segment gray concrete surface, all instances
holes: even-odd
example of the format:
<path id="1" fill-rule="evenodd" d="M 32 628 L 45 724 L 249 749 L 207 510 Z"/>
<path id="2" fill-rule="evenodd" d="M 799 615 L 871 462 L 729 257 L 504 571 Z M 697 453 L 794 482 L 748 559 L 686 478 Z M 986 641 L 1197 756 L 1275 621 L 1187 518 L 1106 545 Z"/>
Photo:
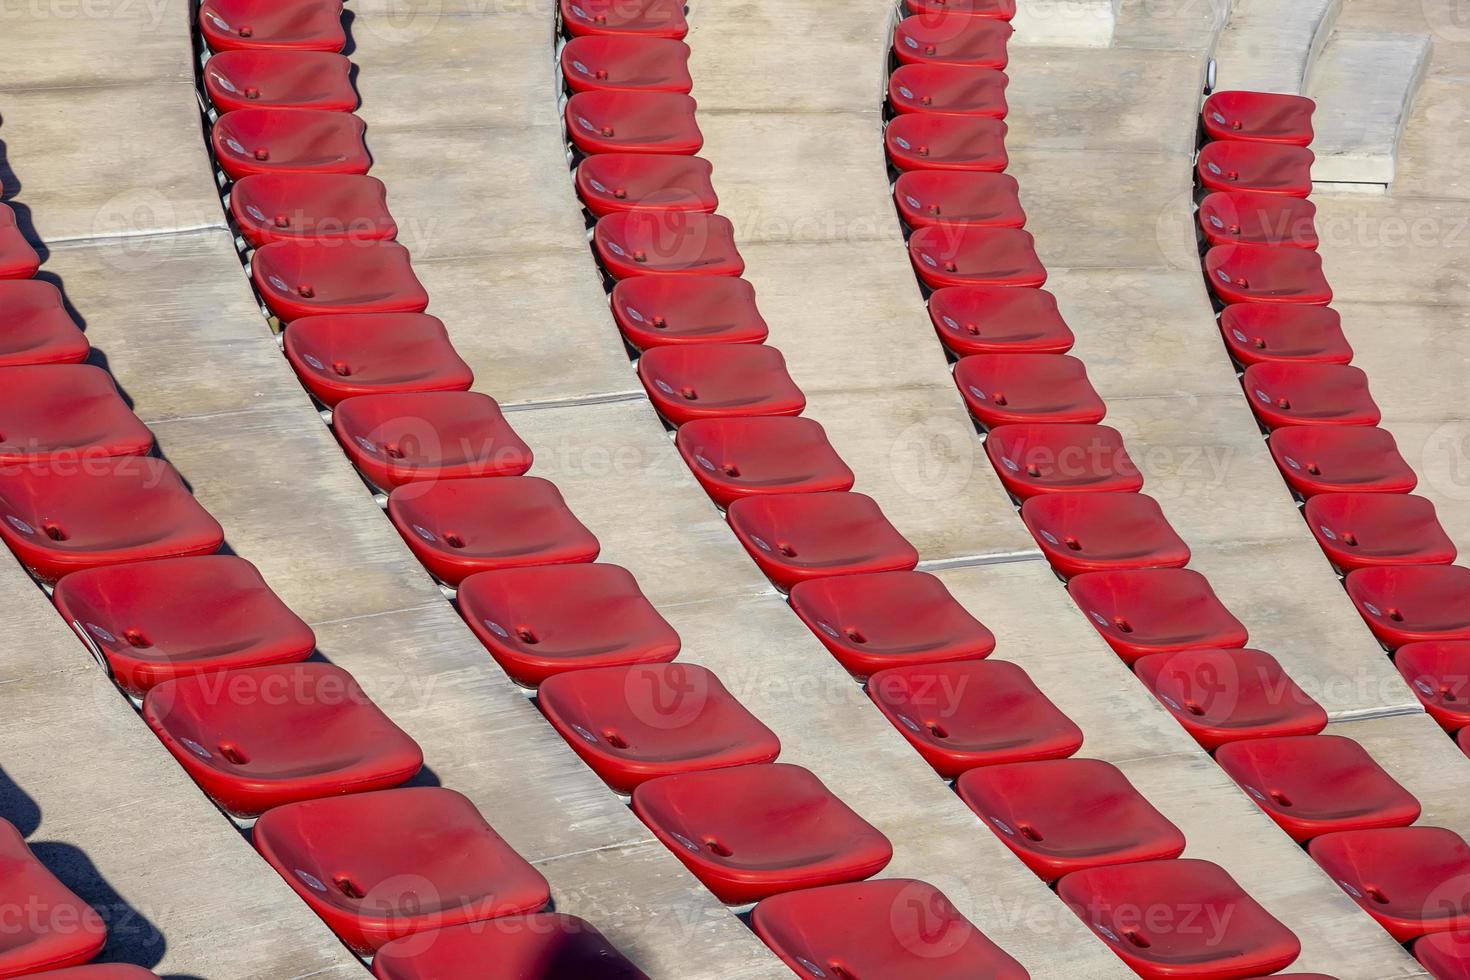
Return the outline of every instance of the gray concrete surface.
<path id="1" fill-rule="evenodd" d="M 1314 64 L 1329 37 L 1345 0 L 1295 0 L 1291 2 L 1276 0 L 1235 0 L 1217 42 L 1214 53 L 1218 63 L 1217 88 L 1301 94 Z"/>
<path id="2" fill-rule="evenodd" d="M 1318 102 L 1313 119 L 1314 182 L 1381 185 L 1385 187 L 1393 182 L 1399 141 L 1430 61 L 1431 43 L 1427 33 L 1335 32 L 1314 67 L 1304 93 Z"/>
<path id="3" fill-rule="evenodd" d="M 1019 5 L 1012 24 L 1016 29 L 1015 44 L 1057 44 L 1105 47 L 1111 43 L 1115 32 L 1121 0 L 1032 0 Z"/>

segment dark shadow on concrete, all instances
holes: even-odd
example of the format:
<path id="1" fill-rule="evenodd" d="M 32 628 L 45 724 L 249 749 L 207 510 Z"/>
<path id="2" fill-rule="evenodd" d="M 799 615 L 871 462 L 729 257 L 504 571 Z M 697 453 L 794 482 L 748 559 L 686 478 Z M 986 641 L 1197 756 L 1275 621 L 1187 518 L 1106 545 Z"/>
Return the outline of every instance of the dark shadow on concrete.
<path id="1" fill-rule="evenodd" d="M 32 853 L 68 888 L 97 911 L 107 926 L 107 943 L 95 962 L 116 962 L 151 967 L 161 961 L 167 944 L 164 937 L 145 912 L 132 905 L 112 886 L 83 849 L 66 842 L 32 839 L 42 828 L 42 811 L 38 803 L 4 771 L 0 768 L 0 817 L 15 825 L 27 839 Z"/>

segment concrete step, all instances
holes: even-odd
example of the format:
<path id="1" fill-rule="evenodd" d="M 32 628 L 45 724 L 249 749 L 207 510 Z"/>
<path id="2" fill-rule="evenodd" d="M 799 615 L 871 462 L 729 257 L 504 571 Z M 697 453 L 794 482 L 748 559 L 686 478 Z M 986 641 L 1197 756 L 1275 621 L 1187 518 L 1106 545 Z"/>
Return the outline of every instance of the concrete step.
<path id="1" fill-rule="evenodd" d="M 1017 11 L 1012 23 L 1016 31 L 1012 44 L 1026 44 L 1089 47 L 1107 47 L 1112 44 L 1122 0 L 1018 0 Z"/>
<path id="2" fill-rule="evenodd" d="M 1388 186 L 1393 180 L 1398 144 L 1427 69 L 1432 47 L 1430 36 L 1420 33 L 1381 33 L 1335 32 L 1310 75 L 1307 94 L 1317 101 L 1312 148 L 1317 157 L 1312 176 L 1318 184 L 1363 184 Z"/>
<path id="3" fill-rule="evenodd" d="M 1342 7 L 1343 0 L 1236 0 L 1233 10 L 1220 35 L 1216 51 L 1217 71 L 1216 88 L 1301 94 L 1314 63 L 1331 33 Z"/>

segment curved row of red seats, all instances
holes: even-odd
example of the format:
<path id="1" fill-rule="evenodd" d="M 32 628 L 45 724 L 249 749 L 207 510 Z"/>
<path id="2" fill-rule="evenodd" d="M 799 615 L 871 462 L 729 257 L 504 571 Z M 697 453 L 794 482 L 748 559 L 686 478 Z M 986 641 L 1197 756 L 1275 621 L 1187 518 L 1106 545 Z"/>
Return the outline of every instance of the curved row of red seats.
<path id="1" fill-rule="evenodd" d="M 896 208 L 906 228 L 911 264 L 925 292 L 934 329 L 953 361 L 954 382 L 985 440 L 987 454 L 1043 553 L 1102 635 L 1206 748 L 1249 746 L 1286 753 L 1327 724 L 1324 711 L 1293 686 L 1270 654 L 1244 649 L 1247 634 L 1188 565 L 1190 553 L 1155 501 L 1140 492 L 1144 482 L 1116 430 L 1102 424 L 1107 408 L 1089 381 L 1084 363 L 1068 354 L 1074 340 L 1046 283 L 1013 178 L 1005 174 L 1005 59 L 985 51 L 997 38 L 957 15 L 930 14 L 901 21 L 896 33 L 885 136 Z M 1058 865 L 1059 893 L 1115 952 L 1143 977 L 1212 975 L 1230 962 L 1247 973 L 1281 969 L 1300 949 L 1289 931 L 1241 892 L 1222 869 L 1200 861 L 1147 862 L 1153 855 L 1123 849 L 1117 866 L 1090 874 Z M 956 789 L 983 813 L 1011 806 L 1056 814 L 1107 783 L 1096 776 L 1100 762 L 1068 759 L 973 770 L 961 776 Z M 1128 898 L 1140 879 L 1181 903 L 1208 891 L 1249 910 L 1225 951 L 1123 929 L 1097 909 Z M 1201 695 L 1202 681 L 1215 676 L 1235 679 L 1228 700 Z M 1325 781 L 1303 790 L 1303 803 L 1320 814 L 1333 786 Z M 1002 824 L 1023 836 L 1030 829 L 1023 818 L 1010 812 Z M 1284 684 L 1301 697 L 1278 699 L 1269 684 Z M 1260 777 L 1245 759 L 1241 782 Z M 1291 767 L 1277 763 L 1269 774 L 1273 781 Z M 1057 780 L 1045 796 L 1038 791 L 1054 773 Z"/>
<path id="2" fill-rule="evenodd" d="M 1265 939 L 1258 948 L 1229 954 L 1251 971 L 1277 969 L 1295 958 L 1297 941 L 1216 868 L 1171 860 L 1184 850 L 1183 836 L 1108 763 L 1074 758 L 1083 736 L 1015 665 L 986 659 L 996 641 L 932 576 L 914 571 L 918 556 L 870 498 L 852 491 L 854 477 L 814 421 L 799 417 L 805 401 L 767 337 L 729 222 L 720 217 L 709 164 L 696 157 L 701 141 L 682 44 L 655 38 L 604 49 L 577 37 L 561 53 L 570 92 L 564 120 L 576 167 L 575 183 L 593 226 L 592 245 L 607 279 L 614 314 L 651 401 L 671 428 L 684 459 L 764 573 L 789 595 L 792 607 L 915 747 L 1020 859 L 1046 880 L 1073 883 L 1062 896 L 1085 917 L 1100 888 L 1125 899 L 1165 888 L 1182 903 L 1202 900 L 1239 911 L 1246 933 Z M 901 202 L 916 221 L 915 265 L 954 289 L 954 310 L 961 315 L 975 299 L 968 278 L 991 276 L 1013 310 L 1014 340 L 1035 353 L 1044 378 L 1026 379 L 994 347 L 975 350 L 964 384 L 974 406 L 999 418 L 1073 380 L 1075 361 L 1044 356 L 1070 348 L 1070 336 L 1052 304 L 1050 320 L 1026 316 L 1035 306 L 1009 294 L 1044 281 L 1011 178 L 991 171 L 1003 168 L 1006 19 L 911 6 L 895 42 L 902 62 L 891 88 L 922 121 L 935 98 L 964 102 L 966 131 L 944 143 L 948 171 L 906 177 Z M 763 937 L 800 973 L 854 963 L 852 951 L 803 945 L 762 930 Z M 867 948 L 857 967 L 886 976 L 928 975 L 936 963 Z M 1079 422 L 1101 418 L 1101 404 L 1083 378 L 1072 416 Z M 934 134 L 920 126 L 894 137 L 913 158 L 924 158 Z M 942 708 L 931 694 L 936 682 L 963 694 Z M 964 152 L 981 156 L 984 173 L 968 173 L 958 161 Z M 774 899 L 756 905 L 754 920 L 759 930 Z M 945 224 L 951 210 L 974 224 Z M 1187 960 L 1197 951 L 1167 953 Z"/>
<path id="3" fill-rule="evenodd" d="M 708 670 L 675 661 L 681 642 L 623 568 L 595 562 L 601 546 L 549 482 L 527 475 L 534 459 L 489 397 L 468 391 L 473 379 L 438 320 L 424 313 L 428 300 L 399 244 L 383 184 L 365 174 L 371 163 L 347 87 L 346 60 L 335 58 L 339 25 L 322 18 L 311 38 L 293 34 L 303 21 L 285 18 L 274 46 L 259 47 L 267 7 L 221 16 L 206 4 L 200 27 L 206 40 L 219 23 L 251 23 L 251 39 L 233 38 L 204 68 L 204 87 L 218 113 L 210 140 L 229 192 L 229 209 L 264 307 L 284 325 L 284 351 L 307 389 L 330 414 L 334 434 L 368 485 L 386 494 L 388 515 L 416 556 L 455 596 L 460 614 L 516 683 L 536 689 L 538 706 L 576 752 L 615 790 L 631 795 L 635 812 L 724 901 L 742 904 L 801 885 L 857 881 L 882 869 L 891 854 L 889 843 L 802 768 L 774 763 L 781 746 Z M 562 9 L 577 67 L 610 56 L 643 75 L 674 70 L 654 59 L 639 63 L 641 41 L 682 34 L 682 9 L 671 4 L 578 3 Z M 415 959 L 390 942 L 374 963 L 382 977 L 446 976 L 476 968 L 464 958 L 476 940 L 467 934 L 439 941 Z M 664 174 L 686 198 L 711 193 L 697 166 L 672 168 Z M 577 959 L 597 975 L 631 975 L 622 957 Z M 689 706 L 673 723 L 656 709 L 666 694 Z M 961 944 L 968 958 L 987 954 L 989 943 L 976 932 Z M 626 171 L 585 175 L 593 187 L 630 179 Z M 562 954 L 543 975 L 582 976 Z M 949 939 L 974 929 L 955 916 Z M 266 816 L 266 840 L 283 825 Z M 239 91 L 253 93 L 244 107 L 230 100 Z M 801 820 L 790 820 L 792 801 L 800 801 Z"/>
<path id="4" fill-rule="evenodd" d="M 152 435 L 123 403 L 106 372 L 83 364 L 92 349 L 66 310 L 59 289 L 35 278 L 41 261 L 9 205 L 0 203 L 0 316 L 7 328 L 0 340 L 0 377 L 12 384 L 0 424 L 0 478 L 16 478 L 0 485 L 0 510 L 4 510 L 5 541 L 32 571 L 56 579 L 80 561 L 75 552 L 50 545 L 69 538 L 72 527 L 102 550 L 125 551 L 129 544 L 106 530 L 92 537 L 90 506 L 62 506 L 57 519 L 42 500 L 47 488 L 84 486 L 76 481 L 30 483 L 24 475 L 94 465 L 107 472 L 112 456 L 137 456 L 152 450 Z M 0 951 L 0 978 L 28 975 L 44 970 L 60 980 L 145 980 L 155 974 L 127 964 L 86 966 L 106 945 L 106 927 L 99 915 L 38 860 L 15 825 L 0 819 L 0 898 L 8 907 L 36 912 L 16 918 Z M 136 461 L 156 483 L 167 485 L 178 478 L 158 460 Z M 147 500 L 154 516 L 169 505 L 150 495 Z M 206 538 L 213 533 L 206 522 L 199 522 Z M 101 488 L 93 486 L 83 492 L 89 498 Z M 176 544 L 187 535 L 175 533 Z"/>
<path id="5" fill-rule="evenodd" d="M 926 664 L 949 659 L 964 667 L 983 665 L 995 641 L 934 578 L 913 571 L 918 556 L 867 496 L 850 492 L 855 478 L 815 421 L 799 417 L 806 403 L 777 350 L 765 344 L 767 334 L 728 220 L 718 214 L 710 163 L 694 155 L 702 146 L 682 32 L 661 37 L 590 33 L 562 7 L 570 36 L 559 55 L 568 94 L 564 120 L 575 163 L 574 183 L 592 224 L 592 245 L 606 277 L 614 319 L 637 360 L 637 371 L 654 406 L 674 430 L 678 451 L 764 573 L 791 595 L 793 607 L 851 671 L 859 675 L 929 670 Z M 941 892 L 919 881 L 877 880 L 767 894 L 745 892 L 757 933 L 800 975 L 823 975 L 826 968 L 896 977 L 932 974 L 1024 976 L 1025 971 L 956 912 Z M 754 839 L 768 828 L 743 826 L 748 815 L 736 811 L 703 824 L 708 846 L 763 851 L 781 861 L 781 849 Z M 688 837 L 674 826 L 680 800 L 654 782 L 634 790 L 633 806 L 662 839 Z M 883 605 L 879 626 L 856 642 L 824 622 Z M 936 931 L 910 935 L 890 914 L 895 902 L 917 903 L 933 913 Z M 982 742 L 998 743 L 1001 729 L 978 704 L 971 716 L 982 725 L 958 752 L 982 752 Z M 1017 689 L 1039 714 L 1056 710 L 1021 676 Z M 933 636 L 921 639 L 903 625 L 922 610 L 932 614 Z M 787 799 L 805 799 L 817 787 L 791 783 Z M 754 783 L 758 766 L 732 771 Z M 887 690 L 901 704 L 902 675 Z M 805 837 L 811 830 L 804 819 L 794 828 Z M 814 845 L 824 835 L 815 833 L 799 847 Z M 882 870 L 876 862 L 857 878 Z"/>
<path id="6" fill-rule="evenodd" d="M 314 633 L 272 591 L 252 565 L 220 551 L 224 532 L 153 449 L 153 435 L 133 415 L 104 371 L 82 363 L 89 350 L 50 284 L 6 281 L 0 289 L 0 309 L 14 326 L 0 371 L 8 379 L 0 478 L 5 543 L 52 593 L 55 604 L 126 693 L 141 702 L 144 719 L 219 807 L 236 817 L 253 817 L 256 848 L 355 951 L 369 953 L 410 932 L 463 925 L 498 955 L 520 956 L 530 966 L 576 954 L 614 962 L 606 942 L 586 924 L 538 912 L 548 903 L 548 883 L 499 838 L 467 799 L 445 788 L 393 789 L 420 771 L 420 751 L 338 666 L 307 662 L 316 645 Z M 47 936 L 7 943 L 0 967 L 5 976 L 85 961 L 101 947 L 96 930 L 80 929 L 66 943 Z M 392 893 L 391 883 L 410 873 L 440 885 L 441 902 L 422 909 L 415 892 Z M 428 957 L 402 951 L 384 957 L 401 976 L 444 976 Z M 43 875 L 16 854 L 7 873 L 4 888 L 38 886 Z M 501 914 L 516 918 L 518 929 L 485 930 L 472 924 Z M 279 233 L 285 222 L 262 219 L 263 226 Z M 436 334 L 426 330 L 422 347 L 431 347 Z"/>
<path id="7" fill-rule="evenodd" d="M 1205 102 L 1196 176 L 1202 194 L 1198 214 L 1206 279 L 1219 307 L 1220 334 L 1240 372 L 1242 385 L 1284 479 L 1300 503 L 1309 530 L 1342 578 L 1350 600 L 1430 713 L 1470 756 L 1470 713 L 1462 703 L 1470 672 L 1470 570 L 1452 564 L 1458 554 L 1428 499 L 1412 494 L 1417 479 L 1380 421 L 1364 372 L 1355 366 L 1317 256 L 1311 190 L 1312 102 L 1296 97 L 1247 92 L 1217 92 Z M 1426 914 L 1422 906 L 1431 897 L 1455 889 L 1446 883 L 1469 867 L 1465 842 L 1446 830 L 1408 827 L 1401 821 L 1388 827 L 1330 834 L 1312 840 L 1309 851 L 1397 940 L 1415 942 L 1414 952 L 1435 977 L 1464 977 L 1470 970 L 1470 920 L 1456 914 Z"/>
<path id="8" fill-rule="evenodd" d="M 986 450 L 1041 549 L 1100 634 L 1263 810 L 1298 841 L 1381 828 L 1406 829 L 1419 815 L 1419 804 L 1350 739 L 1321 736 L 1327 714 L 1293 685 L 1270 654 L 1245 648 L 1249 635 L 1198 574 L 1186 568 L 1190 554 L 1155 502 L 1140 493 L 1144 481 L 1115 429 L 1098 424 L 1106 413 L 1080 362 L 1064 355 L 1071 342 L 1052 298 L 1039 288 L 1046 276 L 1008 201 L 995 203 L 998 152 L 975 138 L 975 119 L 1002 115 L 1004 83 L 988 68 L 905 62 L 890 78 L 889 160 L 897 174 L 895 203 L 908 228 L 913 269 L 930 295 L 929 309 L 940 339 L 956 359 L 955 380 L 977 424 L 987 431 Z M 1265 163 L 1232 147 L 1201 154 L 1199 175 L 1208 192 L 1200 211 L 1202 236 L 1212 246 L 1203 263 L 1214 290 L 1240 314 L 1233 325 L 1269 325 L 1282 340 L 1319 343 L 1322 363 L 1286 367 L 1262 357 L 1247 368 L 1245 383 L 1262 424 L 1294 432 L 1329 420 L 1378 421 L 1360 372 L 1337 369 L 1351 355 L 1324 308 L 1331 295 L 1321 274 L 1311 210 L 1296 197 L 1310 187 L 1310 158 L 1287 118 L 1267 124 L 1288 132 L 1265 148 Z M 1394 898 L 1406 907 L 1459 872 L 1419 860 L 1417 892 Z M 1398 520 L 1443 554 L 1449 542 L 1427 529 L 1422 506 Z M 1456 915 L 1433 912 L 1420 916 L 1420 931 L 1454 928 Z M 1307 326 L 1293 330 L 1276 310 L 1287 302 L 1302 304 Z M 1153 954 L 1113 945 L 1136 969 L 1149 970 Z M 1365 505 L 1349 501 L 1330 513 L 1360 518 Z M 1298 697 L 1278 698 L 1263 685 L 1284 682 Z M 914 116 L 928 117 L 921 145 L 912 138 Z M 1234 108 L 1225 106 L 1226 130 L 1239 140 Z M 1035 316 L 1033 331 L 1018 330 L 1018 310 Z M 927 169 L 928 146 L 939 147 L 937 169 Z"/>
<path id="9" fill-rule="evenodd" d="M 393 789 L 420 771 L 421 751 L 340 668 L 311 660 L 316 638 L 245 560 L 219 553 L 224 534 L 166 462 L 154 456 L 151 434 L 126 407 L 107 373 L 83 363 L 89 350 L 50 284 L 9 282 L 0 289 L 0 308 L 15 327 L 1 368 L 10 382 L 4 414 L 3 471 L 4 542 L 53 595 L 57 607 L 124 691 L 142 704 L 144 720 L 219 807 L 238 818 L 255 818 L 253 837 L 262 855 L 355 951 L 367 954 L 410 933 L 459 925 L 500 955 L 518 956 L 531 968 L 579 950 L 597 960 L 613 954 L 594 929 L 539 912 L 549 902 L 546 880 L 498 837 L 465 797 L 444 788 Z M 33 948 L 11 937 L 0 960 L 0 977 L 71 965 L 97 953 L 70 955 L 55 942 Z M 441 902 L 423 909 L 415 892 L 397 893 L 391 883 L 411 873 L 441 885 Z M 387 954 L 400 976 L 448 976 L 416 955 Z M 248 22 L 288 12 L 263 6 L 256 10 L 209 9 L 206 20 Z M 8 853 L 5 888 L 38 882 L 41 873 Z M 152 976 L 124 966 L 46 974 L 58 977 Z M 499 939 L 477 923 L 495 914 L 523 922 Z M 96 929 L 72 933 L 69 949 L 94 939 Z M 255 85 L 244 85 L 243 98 L 260 96 Z"/>
<path id="10" fill-rule="evenodd" d="M 1111 765 L 1073 758 L 1084 736 L 1014 664 L 987 660 L 996 640 L 933 576 L 914 570 L 919 556 L 869 497 L 853 491 L 854 477 L 815 421 L 801 417 L 806 401 L 767 334 L 729 222 L 720 215 L 709 163 L 696 156 L 701 144 L 686 47 L 675 38 L 622 39 L 615 45 L 580 35 L 564 45 L 560 60 L 569 91 L 564 120 L 575 163 L 574 183 L 592 224 L 592 245 L 606 277 L 613 312 L 652 404 L 674 432 L 679 452 L 758 566 L 789 597 L 792 608 L 842 665 L 865 683 L 870 697 L 911 744 L 944 778 L 959 778 L 959 794 L 1022 861 L 1047 880 L 1131 862 L 1139 871 L 1122 885 L 1137 895 L 1170 878 L 1184 839 Z M 840 928 L 854 910 L 844 900 L 891 893 L 899 883 L 873 882 L 768 898 L 756 905 L 752 921 L 760 935 L 802 976 L 830 968 L 897 977 L 929 975 L 938 967 L 971 975 L 970 959 L 945 958 L 933 944 L 896 943 L 891 922 L 876 931 L 866 915 Z M 902 44 L 920 63 L 941 49 L 950 58 L 1003 66 L 1011 7 L 977 3 L 958 34 L 948 13 L 925 8 L 905 22 Z M 915 196 L 953 185 L 968 208 L 1011 230 L 1023 223 L 1013 178 L 991 173 L 976 181 L 963 174 L 915 184 Z M 952 156 L 976 143 L 993 159 L 1004 124 L 988 113 L 975 133 L 950 143 Z M 1025 325 L 1032 351 L 1070 347 L 1064 325 L 1036 332 Z M 1255 907 L 1229 882 L 1215 882 L 1210 901 Z M 963 694 L 936 716 L 935 683 Z M 986 967 L 1006 975 L 1016 966 L 996 950 Z M 1015 232 L 1017 251 L 1029 250 L 1029 236 Z M 1036 821 L 1047 827 L 1045 842 L 1032 828 Z"/>
<path id="11" fill-rule="evenodd" d="M 55 606 L 120 688 L 141 705 L 145 722 L 215 803 L 236 817 L 292 812 L 306 800 L 394 787 L 417 773 L 423 761 L 417 745 L 373 705 L 346 673 L 328 663 L 306 662 L 316 649 L 314 633 L 272 592 L 253 565 L 220 551 L 225 531 L 196 501 L 177 472 L 155 453 L 153 434 L 131 411 L 106 371 L 86 363 L 91 349 L 67 313 L 60 292 L 48 282 L 8 278 L 0 284 L 0 315 L 8 325 L 0 367 L 10 395 L 0 409 L 0 538 L 52 596 Z M 39 866 L 14 828 L 5 825 L 0 893 L 10 907 L 72 908 L 76 928 L 51 915 L 30 916 L 0 954 L 0 976 L 81 964 L 101 950 L 106 933 L 96 915 Z M 38 266 L 6 206 L 0 228 L 5 274 L 34 275 Z M 74 971 L 77 977 L 152 975 L 123 965 Z M 434 820 L 430 807 L 420 806 L 416 818 Z M 338 909 L 338 915 L 356 919 L 357 908 Z"/>

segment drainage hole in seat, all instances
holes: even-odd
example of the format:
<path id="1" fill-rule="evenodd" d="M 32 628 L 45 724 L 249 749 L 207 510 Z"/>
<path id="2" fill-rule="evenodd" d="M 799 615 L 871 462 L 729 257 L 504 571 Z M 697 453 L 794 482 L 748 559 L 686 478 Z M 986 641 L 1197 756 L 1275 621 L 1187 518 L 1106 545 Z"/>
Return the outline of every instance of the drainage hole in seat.
<path id="1" fill-rule="evenodd" d="M 218 746 L 221 755 L 231 763 L 242 766 L 248 764 L 249 758 L 239 747 L 232 744 L 222 744 Z"/>

